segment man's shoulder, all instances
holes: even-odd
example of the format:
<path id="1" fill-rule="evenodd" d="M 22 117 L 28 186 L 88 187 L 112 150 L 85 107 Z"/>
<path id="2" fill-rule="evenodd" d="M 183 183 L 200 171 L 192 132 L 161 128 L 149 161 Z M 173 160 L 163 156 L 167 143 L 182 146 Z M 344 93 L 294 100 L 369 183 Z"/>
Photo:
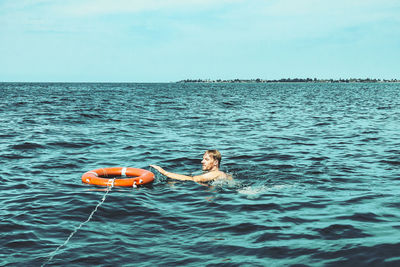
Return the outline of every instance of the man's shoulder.
<path id="1" fill-rule="evenodd" d="M 225 177 L 226 175 L 224 172 L 217 170 L 213 171 L 211 171 L 201 174 L 203 175 L 194 176 L 194 181 L 198 181 L 205 182 L 210 181 L 221 178 Z"/>
<path id="2" fill-rule="evenodd" d="M 222 171 L 218 170 L 219 171 L 215 171 L 214 170 L 215 174 L 214 173 L 215 177 L 214 179 L 232 179 L 232 176 L 231 176 L 226 173 Z"/>

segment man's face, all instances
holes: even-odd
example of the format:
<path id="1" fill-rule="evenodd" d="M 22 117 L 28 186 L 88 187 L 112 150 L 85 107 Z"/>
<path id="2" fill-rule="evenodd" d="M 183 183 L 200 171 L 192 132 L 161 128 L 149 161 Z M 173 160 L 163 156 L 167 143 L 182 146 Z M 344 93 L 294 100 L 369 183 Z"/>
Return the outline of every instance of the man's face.
<path id="1" fill-rule="evenodd" d="M 213 167 L 216 166 L 217 163 L 216 160 L 207 153 L 206 152 L 203 156 L 203 160 L 201 161 L 202 165 L 202 170 L 204 171 L 208 171 L 212 170 Z"/>

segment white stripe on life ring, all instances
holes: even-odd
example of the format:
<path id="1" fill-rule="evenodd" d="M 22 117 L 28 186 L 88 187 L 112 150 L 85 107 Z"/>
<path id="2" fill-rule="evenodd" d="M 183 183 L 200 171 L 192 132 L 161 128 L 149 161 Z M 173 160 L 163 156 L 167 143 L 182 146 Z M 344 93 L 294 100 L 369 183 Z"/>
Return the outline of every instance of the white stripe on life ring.
<path id="1" fill-rule="evenodd" d="M 123 167 L 121 171 L 121 175 L 122 177 L 126 177 L 126 173 L 127 167 Z"/>

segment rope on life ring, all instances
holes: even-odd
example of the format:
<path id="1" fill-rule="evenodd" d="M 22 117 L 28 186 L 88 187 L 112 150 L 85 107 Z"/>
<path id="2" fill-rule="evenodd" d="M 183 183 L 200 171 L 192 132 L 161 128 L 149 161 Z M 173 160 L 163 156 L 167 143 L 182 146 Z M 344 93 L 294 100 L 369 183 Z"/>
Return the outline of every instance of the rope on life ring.
<path id="1" fill-rule="evenodd" d="M 136 186 L 150 183 L 154 181 L 154 175 L 152 172 L 142 169 L 126 167 L 111 167 L 109 168 L 103 168 L 92 170 L 87 172 L 82 175 L 82 182 L 84 183 L 103 186 L 125 186 L 136 187 Z M 116 176 L 121 177 L 126 177 L 128 178 L 117 179 Z"/>

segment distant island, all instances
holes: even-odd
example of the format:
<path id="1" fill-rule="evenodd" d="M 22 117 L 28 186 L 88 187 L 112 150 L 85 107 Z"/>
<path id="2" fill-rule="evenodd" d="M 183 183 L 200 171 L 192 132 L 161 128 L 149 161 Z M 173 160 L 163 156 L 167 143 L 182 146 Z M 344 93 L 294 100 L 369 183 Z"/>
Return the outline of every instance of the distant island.
<path id="1" fill-rule="evenodd" d="M 205 79 L 187 79 L 176 82 L 179 83 L 400 83 L 400 79 L 375 79 L 367 78 L 363 79 L 359 78 L 341 79 L 334 79 L 300 78 L 284 78 L 277 80 L 268 80 L 262 79 L 256 78 L 258 79 L 237 79 L 225 80 L 219 79 L 215 80 Z"/>

